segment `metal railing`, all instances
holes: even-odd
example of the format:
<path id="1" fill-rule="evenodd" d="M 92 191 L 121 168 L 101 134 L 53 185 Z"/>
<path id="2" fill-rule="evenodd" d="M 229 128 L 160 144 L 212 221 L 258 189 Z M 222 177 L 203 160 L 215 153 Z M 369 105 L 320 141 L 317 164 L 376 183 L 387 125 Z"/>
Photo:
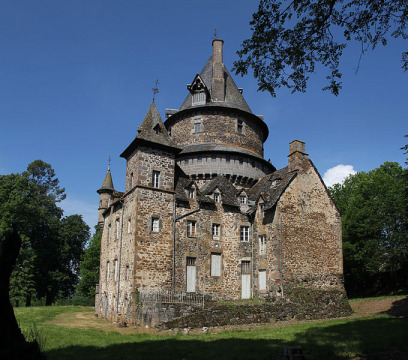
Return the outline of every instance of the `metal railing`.
<path id="1" fill-rule="evenodd" d="M 149 303 L 177 304 L 186 304 L 195 306 L 199 306 L 204 308 L 204 295 L 196 293 L 178 292 L 170 290 L 145 290 L 139 292 L 139 301 L 140 301 L 146 304 Z"/>

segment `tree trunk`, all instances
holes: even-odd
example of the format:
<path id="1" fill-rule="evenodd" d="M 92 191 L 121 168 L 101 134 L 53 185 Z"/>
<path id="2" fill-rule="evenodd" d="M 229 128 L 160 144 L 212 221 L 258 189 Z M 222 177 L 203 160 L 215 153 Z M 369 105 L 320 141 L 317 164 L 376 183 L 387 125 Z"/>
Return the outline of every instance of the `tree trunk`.
<path id="1" fill-rule="evenodd" d="M 17 257 L 19 253 L 21 245 L 21 239 L 18 234 L 15 226 L 13 231 L 6 233 L 4 239 L 0 239 L 0 310 L 2 314 L 2 320 L 0 324 L 0 332 L 3 334 L 0 338 L 0 359 L 39 359 L 43 358 L 39 350 L 38 344 L 34 343 L 27 343 L 20 329 L 16 320 L 9 296 L 10 277 L 16 262 Z"/>

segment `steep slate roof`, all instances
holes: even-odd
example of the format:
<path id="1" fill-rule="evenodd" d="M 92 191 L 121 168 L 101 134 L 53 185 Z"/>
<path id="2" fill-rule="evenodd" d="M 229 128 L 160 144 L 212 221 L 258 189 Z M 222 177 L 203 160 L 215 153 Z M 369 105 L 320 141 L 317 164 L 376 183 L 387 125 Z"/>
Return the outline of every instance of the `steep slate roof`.
<path id="1" fill-rule="evenodd" d="M 106 191 L 114 191 L 114 187 L 112 178 L 111 173 L 109 168 L 108 170 L 102 185 L 97 191 L 99 193 Z"/>
<path id="2" fill-rule="evenodd" d="M 238 190 L 234 186 L 226 177 L 221 175 L 217 175 L 216 177 L 204 184 L 200 190 L 202 194 L 207 195 L 212 194 L 217 187 L 221 194 L 221 202 L 226 205 L 233 206 L 240 206 L 237 197 Z"/>
<path id="3" fill-rule="evenodd" d="M 196 200 L 207 203 L 214 203 L 214 200 L 202 194 L 202 193 L 198 188 L 194 181 L 189 179 L 187 175 L 185 175 L 179 166 L 176 166 L 175 188 L 176 196 L 176 200 L 188 202 L 189 200 L 186 194 L 186 189 L 193 185 L 195 186 L 196 190 Z"/>
<path id="4" fill-rule="evenodd" d="M 145 143 L 163 148 L 165 148 L 174 152 L 178 152 L 181 150 L 172 145 L 172 141 L 162 120 L 158 110 L 153 100 L 141 125 L 138 129 L 138 133 L 133 141 L 125 150 L 120 156 L 126 158 L 136 146 L 139 143 Z M 159 133 L 156 133 L 156 127 L 160 128 L 159 129 Z"/>
<path id="5" fill-rule="evenodd" d="M 238 88 L 230 74 L 223 64 L 225 84 L 225 102 L 208 102 L 202 105 L 195 105 L 194 108 L 202 106 L 222 106 L 226 107 L 235 108 L 251 113 L 252 112 Z M 211 95 L 212 81 L 213 71 L 213 67 L 212 54 L 200 74 L 201 78 L 209 90 Z M 180 108 L 179 111 L 192 107 L 192 97 L 191 93 L 189 93 Z"/>
<path id="6" fill-rule="evenodd" d="M 249 200 L 258 201 L 261 194 L 264 199 L 265 211 L 271 209 L 277 202 L 282 194 L 290 183 L 296 176 L 296 172 L 289 172 L 287 166 L 270 174 L 262 178 L 247 192 Z M 275 185 L 273 185 L 273 181 L 277 181 Z"/>

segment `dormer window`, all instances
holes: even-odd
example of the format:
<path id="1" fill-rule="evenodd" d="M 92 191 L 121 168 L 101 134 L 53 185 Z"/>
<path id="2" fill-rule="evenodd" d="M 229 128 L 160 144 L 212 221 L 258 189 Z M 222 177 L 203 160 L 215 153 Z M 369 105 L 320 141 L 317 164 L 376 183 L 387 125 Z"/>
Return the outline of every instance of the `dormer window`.
<path id="1" fill-rule="evenodd" d="M 215 203 L 219 203 L 220 201 L 220 193 L 216 192 L 215 194 L 214 192 L 214 199 Z"/>
<path id="2" fill-rule="evenodd" d="M 241 195 L 240 198 L 240 204 L 243 205 L 247 204 L 247 197 L 245 195 Z"/>
<path id="3" fill-rule="evenodd" d="M 260 218 L 264 218 L 264 203 L 260 203 L 259 206 L 259 214 Z"/>
<path id="4" fill-rule="evenodd" d="M 161 129 L 158 123 L 153 129 L 156 135 L 159 135 L 161 133 Z"/>
<path id="5" fill-rule="evenodd" d="M 201 91 L 193 93 L 192 100 L 192 105 L 202 105 L 206 103 L 206 96 L 205 91 Z"/>
<path id="6" fill-rule="evenodd" d="M 188 192 L 188 196 L 190 199 L 194 199 L 195 195 L 195 190 L 193 187 L 189 189 Z"/>

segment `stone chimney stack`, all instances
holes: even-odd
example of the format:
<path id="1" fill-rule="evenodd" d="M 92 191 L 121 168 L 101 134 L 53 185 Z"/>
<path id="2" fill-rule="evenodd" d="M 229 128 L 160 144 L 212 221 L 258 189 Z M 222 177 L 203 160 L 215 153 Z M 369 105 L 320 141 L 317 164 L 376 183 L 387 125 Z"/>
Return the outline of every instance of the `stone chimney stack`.
<path id="1" fill-rule="evenodd" d="M 298 140 L 293 140 L 289 145 L 290 147 L 288 159 L 288 165 L 289 171 L 292 171 L 299 170 L 303 169 L 304 161 L 308 158 L 308 154 L 305 153 L 305 142 Z"/>
<path id="2" fill-rule="evenodd" d="M 213 53 L 212 57 L 213 65 L 212 88 L 212 101 L 217 102 L 225 101 L 225 82 L 224 75 L 223 52 L 223 40 L 218 39 L 214 39 L 212 43 L 213 49 Z"/>

